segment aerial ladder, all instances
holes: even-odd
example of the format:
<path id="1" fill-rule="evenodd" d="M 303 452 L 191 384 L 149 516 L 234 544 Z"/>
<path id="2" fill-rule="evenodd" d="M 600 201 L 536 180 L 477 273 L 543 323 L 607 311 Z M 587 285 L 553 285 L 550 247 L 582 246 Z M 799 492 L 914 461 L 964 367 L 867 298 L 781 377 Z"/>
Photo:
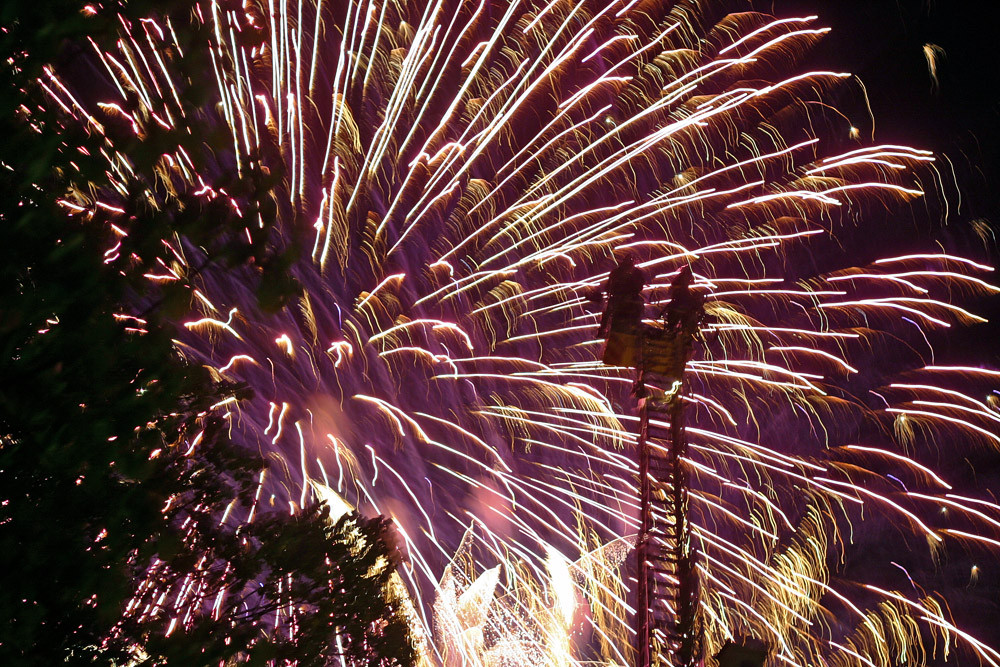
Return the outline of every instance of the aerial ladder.
<path id="1" fill-rule="evenodd" d="M 704 317 L 704 298 L 689 290 L 694 276 L 689 266 L 683 267 L 671 285 L 668 304 L 654 324 L 643 323 L 642 275 L 632 257 L 626 256 L 608 279 L 608 304 L 598 332 L 607 336 L 602 360 L 606 365 L 635 368 L 638 376 L 634 392 L 639 401 L 640 428 L 637 442 L 639 477 L 640 527 L 635 550 L 637 565 L 636 612 L 634 616 L 636 667 L 695 667 L 702 659 L 702 628 L 699 615 L 699 586 L 688 515 L 690 473 L 684 461 L 687 450 L 684 423 L 684 371 Z"/>
<path id="2" fill-rule="evenodd" d="M 698 611 L 699 587 L 688 515 L 690 474 L 684 460 L 687 450 L 684 420 L 684 367 L 691 356 L 695 331 L 645 325 L 639 341 L 640 350 L 637 361 L 640 429 L 638 439 L 638 459 L 641 526 L 636 545 L 637 585 L 635 624 L 637 667 L 692 667 L 700 663 L 702 652 L 701 626 Z"/>

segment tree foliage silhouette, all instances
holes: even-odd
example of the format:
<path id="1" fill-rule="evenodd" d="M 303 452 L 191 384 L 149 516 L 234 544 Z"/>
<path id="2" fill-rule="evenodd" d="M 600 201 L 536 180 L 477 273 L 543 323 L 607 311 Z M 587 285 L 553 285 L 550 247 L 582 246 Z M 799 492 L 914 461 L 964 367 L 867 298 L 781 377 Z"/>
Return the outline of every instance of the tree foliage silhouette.
<path id="1" fill-rule="evenodd" d="M 263 460 L 229 442 L 219 401 L 246 398 L 246 388 L 225 383 L 177 355 L 172 341 L 175 324 L 191 309 L 187 290 L 143 278 L 166 256 L 163 239 L 180 238 L 209 262 L 253 275 L 263 306 L 278 307 L 297 287 L 281 273 L 296 248 L 268 248 L 274 206 L 267 191 L 277 176 L 250 170 L 239 177 L 223 164 L 213 162 L 214 184 L 245 204 L 243 215 L 258 215 L 266 224 L 246 236 L 238 214 L 224 201 L 178 197 L 156 186 L 154 166 L 167 149 L 183 146 L 196 163 L 213 159 L 211 122 L 137 137 L 104 118 L 106 133 L 88 132 L 67 120 L 46 95 L 47 66 L 69 74 L 85 95 L 89 85 L 101 86 L 86 39 L 98 45 L 116 39 L 118 14 L 126 21 L 170 11 L 190 42 L 203 38 L 196 25 L 184 22 L 185 2 L 126 2 L 91 14 L 76 2 L 15 0 L 0 7 L 2 71 L 0 167 L 0 575 L 0 663 L 11 665 L 94 664 L 219 664 L 223 662 L 325 664 L 342 652 L 350 664 L 411 664 L 414 653 L 399 601 L 388 595 L 387 583 L 397 563 L 387 521 L 349 514 L 334 523 L 325 504 L 289 510 L 255 502 Z M 117 220 L 127 220 L 130 232 L 122 238 L 101 210 L 74 211 L 59 201 L 68 193 L 94 191 L 108 186 L 99 155 L 110 140 L 130 155 L 133 178 L 119 194 Z M 192 118 L 201 118 L 202 92 L 188 75 L 180 95 Z M 194 50 L 175 63 L 180 73 L 205 71 Z"/>

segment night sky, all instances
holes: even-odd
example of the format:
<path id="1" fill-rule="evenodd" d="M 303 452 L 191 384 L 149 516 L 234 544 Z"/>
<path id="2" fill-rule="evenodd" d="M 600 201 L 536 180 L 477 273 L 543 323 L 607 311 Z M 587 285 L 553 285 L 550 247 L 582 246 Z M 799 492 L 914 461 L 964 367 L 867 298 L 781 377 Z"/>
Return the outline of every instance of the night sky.
<path id="1" fill-rule="evenodd" d="M 833 29 L 803 63 L 805 67 L 850 72 L 858 76 L 865 87 L 875 120 L 875 140 L 880 143 L 903 143 L 941 153 L 952 162 L 961 190 L 961 201 L 951 193 L 947 227 L 933 234 L 949 251 L 982 259 L 996 266 L 1000 261 L 1000 242 L 986 244 L 969 231 L 973 221 L 1000 232 L 1000 33 L 985 7 L 1000 3 L 971 0 L 754 0 L 755 8 L 781 17 L 819 15 L 818 23 Z M 991 318 L 991 323 L 952 333 L 941 344 L 941 352 L 959 361 L 974 361 L 1000 367 L 1000 299 L 990 299 L 971 304 L 974 310 Z M 862 101 L 854 100 L 843 106 L 867 137 L 871 137 L 870 122 Z M 927 43 L 943 48 L 944 57 L 938 60 L 938 79 L 936 87 L 929 73 L 923 47 Z M 925 251 L 927 238 L 913 240 Z M 943 217 L 939 211 L 930 214 L 939 221 Z"/>
<path id="2" fill-rule="evenodd" d="M 816 25 L 833 29 L 800 64 L 799 70 L 815 69 L 854 73 L 863 82 L 874 119 L 874 142 L 899 143 L 934 151 L 951 162 L 961 189 L 961 207 L 954 187 L 949 193 L 950 210 L 945 228 L 939 227 L 943 212 L 932 202 L 916 205 L 914 212 L 896 221 L 928 233 L 913 235 L 910 248 L 895 241 L 890 252 L 929 251 L 937 239 L 946 250 L 1000 266 L 1000 242 L 986 243 L 970 231 L 976 221 L 1000 233 L 1000 42 L 1000 28 L 978 0 L 748 0 L 757 10 L 781 17 L 819 15 Z M 870 571 L 873 563 L 898 563 L 882 572 L 900 591 L 909 592 L 903 566 L 910 568 L 931 588 L 946 592 L 959 625 L 993 646 L 1000 647 L 1000 569 L 995 552 L 952 549 L 937 567 L 921 562 L 927 545 L 902 543 L 901 532 L 887 533 L 881 525 L 871 525 L 868 532 L 860 527 L 855 535 L 858 561 L 845 563 L 843 575 L 847 581 L 860 571 Z M 1000 297 L 961 304 L 990 317 L 990 324 L 956 328 L 935 333 L 936 363 L 984 365 L 1000 369 Z M 942 459 L 933 466 L 971 495 L 986 497 L 991 492 L 1000 497 L 1000 454 L 984 449 L 954 456 L 942 442 Z M 844 98 L 834 100 L 862 132 L 861 146 L 870 142 L 873 132 L 864 98 L 856 94 L 858 86 L 845 86 Z M 942 48 L 936 83 L 931 77 L 924 50 L 925 43 Z M 887 255 L 887 248 L 874 240 L 859 263 Z M 982 564 L 982 579 L 973 586 L 968 577 L 972 563 Z M 1000 283 L 1000 271 L 992 281 Z"/>
<path id="3" fill-rule="evenodd" d="M 998 219 L 1000 197 L 995 194 L 1000 154 L 1000 61 L 997 57 L 1000 35 L 983 6 L 998 4 L 960 0 L 757 0 L 756 7 L 779 16 L 818 14 L 821 23 L 833 29 L 806 62 L 810 66 L 849 71 L 859 76 L 866 86 L 876 121 L 876 141 L 902 142 L 948 154 L 959 170 L 968 170 L 964 187 L 967 209 L 962 211 L 961 217 Z M 945 50 L 938 69 L 939 87 L 935 91 L 923 50 L 924 44 L 934 44 Z"/>
<path id="4" fill-rule="evenodd" d="M 849 72 L 858 75 L 865 86 L 875 119 L 875 142 L 902 143 L 944 154 L 953 163 L 962 194 L 960 210 L 953 196 L 947 225 L 922 238 L 914 238 L 915 249 L 927 250 L 930 239 L 940 240 L 947 250 L 1000 265 L 1000 242 L 985 243 L 969 230 L 975 221 L 996 233 L 1000 232 L 1000 83 L 1000 31 L 983 6 L 1000 4 L 961 0 L 755 0 L 755 8 L 780 17 L 818 15 L 820 24 L 834 29 L 805 60 L 804 67 Z M 953 549 L 924 581 L 948 594 L 958 624 L 993 646 L 1000 646 L 1000 567 L 994 551 Z M 990 318 L 990 323 L 969 327 L 955 327 L 936 336 L 937 363 L 953 363 L 1000 368 L 1000 297 L 969 302 L 971 309 Z M 981 497 L 1000 496 L 1000 465 L 996 451 L 967 452 L 949 458 L 948 443 L 942 443 L 941 470 L 968 492 Z M 847 99 L 842 107 L 870 139 L 871 129 L 863 103 Z M 939 62 L 937 87 L 932 81 L 922 47 L 931 43 L 945 50 Z M 979 563 L 984 575 L 975 586 L 968 579 L 968 566 Z M 941 222 L 940 210 L 925 213 Z M 879 550 L 879 540 L 871 540 L 871 550 Z M 900 590 L 906 590 L 907 582 L 899 580 Z"/>

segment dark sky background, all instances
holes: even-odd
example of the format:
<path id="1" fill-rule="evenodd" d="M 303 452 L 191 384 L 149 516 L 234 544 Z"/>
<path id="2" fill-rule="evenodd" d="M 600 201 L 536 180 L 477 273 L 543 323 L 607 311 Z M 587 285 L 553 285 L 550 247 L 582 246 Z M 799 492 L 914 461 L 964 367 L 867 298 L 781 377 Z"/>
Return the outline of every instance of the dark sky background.
<path id="1" fill-rule="evenodd" d="M 948 197 L 953 207 L 946 226 L 932 235 L 950 251 L 981 259 L 1000 267 L 1000 242 L 985 243 L 969 231 L 976 220 L 1000 235 L 1000 30 L 988 8 L 1000 9 L 1000 0 L 985 2 L 978 0 L 752 0 L 755 8 L 779 17 L 818 15 L 820 24 L 834 29 L 802 64 L 810 68 L 852 72 L 864 83 L 875 118 L 875 140 L 880 143 L 903 143 L 941 153 L 951 159 L 962 191 L 961 208 L 955 211 L 956 197 Z M 1000 560 L 993 549 L 951 549 L 941 564 L 923 572 L 930 587 L 947 591 L 958 624 L 993 646 L 1000 647 Z M 1000 367 L 1000 297 L 979 299 L 968 306 L 992 321 L 972 327 L 954 327 L 936 337 L 937 362 Z M 1000 454 L 989 450 L 948 454 L 948 443 L 941 443 L 943 458 L 941 469 L 966 492 L 978 497 L 1000 496 Z M 923 45 L 935 44 L 945 51 L 938 64 L 938 86 L 931 80 Z M 871 562 L 878 562 L 899 547 L 875 540 L 864 546 L 873 552 L 888 549 Z M 982 566 L 983 578 L 974 586 L 967 577 L 972 563 Z M 847 105 L 852 120 L 865 122 L 867 111 Z M 912 241 L 924 249 L 933 248 L 927 237 Z M 994 284 L 1000 283 L 1000 270 L 989 277 Z M 899 581 L 900 590 L 906 590 L 906 581 Z"/>
<path id="2" fill-rule="evenodd" d="M 903 143 L 946 155 L 953 165 L 962 192 L 960 209 L 954 193 L 949 196 L 950 210 L 947 227 L 936 236 L 950 251 L 981 259 L 1000 267 L 1000 244 L 993 243 L 988 247 L 970 231 L 971 222 L 980 221 L 1000 235 L 1000 31 L 987 8 L 1000 9 L 1000 2 L 976 0 L 752 0 L 756 9 L 781 17 L 819 15 L 818 23 L 833 29 L 804 62 L 807 67 L 851 72 L 860 78 L 866 89 L 875 119 L 875 141 L 882 143 Z M 972 305 L 975 311 L 990 317 L 991 323 L 962 331 L 953 330 L 942 344 L 941 353 L 1000 367 L 1000 299 L 986 299 Z M 945 52 L 938 62 L 937 87 L 932 80 L 923 48 L 925 44 L 937 45 Z M 852 110 L 852 121 L 867 122 L 867 112 L 863 107 Z"/>
<path id="3" fill-rule="evenodd" d="M 818 14 L 820 23 L 833 29 L 809 58 L 808 65 L 852 72 L 860 77 L 866 87 L 876 120 L 876 141 L 901 142 L 946 153 L 955 162 L 961 176 L 970 176 L 963 185 L 968 209 L 962 211 L 962 218 L 997 218 L 999 200 L 994 191 L 997 180 L 1000 133 L 1000 73 L 1000 32 L 985 7 L 1000 8 L 1000 3 L 964 0 L 755 0 L 756 7 L 782 17 Z M 922 48 L 927 43 L 939 46 L 946 52 L 938 71 L 939 87 L 935 92 Z"/>

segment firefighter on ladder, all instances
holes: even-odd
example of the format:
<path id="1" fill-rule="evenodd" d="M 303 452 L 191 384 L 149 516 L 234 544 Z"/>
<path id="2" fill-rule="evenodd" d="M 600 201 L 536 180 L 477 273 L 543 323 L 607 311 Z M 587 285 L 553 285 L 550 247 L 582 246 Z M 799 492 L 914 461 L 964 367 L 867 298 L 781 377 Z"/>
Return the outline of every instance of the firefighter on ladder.
<path id="1" fill-rule="evenodd" d="M 658 318 L 663 324 L 659 337 L 659 345 L 652 341 L 646 341 L 644 350 L 647 355 L 653 354 L 653 358 L 642 364 L 636 394 L 640 397 L 644 397 L 644 374 L 652 367 L 664 369 L 659 373 L 673 377 L 672 385 L 659 400 L 670 402 L 676 398 L 682 385 L 684 367 L 691 353 L 693 341 L 699 334 L 699 327 L 704 317 L 704 296 L 692 291 L 693 273 L 690 265 L 684 265 L 668 289 L 668 302 L 660 312 Z"/>
<path id="2" fill-rule="evenodd" d="M 642 319 L 645 304 L 642 293 L 647 278 L 630 253 L 622 253 L 617 265 L 610 273 L 605 290 L 592 292 L 589 297 L 596 302 L 606 290 L 608 297 L 597 334 L 606 340 L 602 361 L 607 365 L 636 367 L 640 371 L 632 392 L 640 399 L 646 396 L 644 376 L 648 366 L 668 368 L 666 374 L 674 376 L 675 381 L 664 398 L 670 402 L 680 389 L 683 368 L 704 315 L 704 297 L 692 291 L 693 273 L 690 266 L 684 266 L 669 288 L 667 305 L 661 311 L 659 317 L 664 323 L 662 330 L 643 326 Z M 651 344 L 652 338 L 658 338 L 661 345 Z M 651 354 L 654 358 L 642 359 Z"/>
<path id="3" fill-rule="evenodd" d="M 634 256 L 629 253 L 622 253 L 616 267 L 610 273 L 605 290 L 609 296 L 603 313 L 598 331 L 598 336 L 607 340 L 602 360 L 607 365 L 628 366 L 635 366 L 638 359 L 638 350 L 645 304 L 642 293 L 646 280 L 644 272 L 636 264 Z M 599 300 L 603 292 L 596 292 L 591 295 L 592 299 Z"/>
<path id="4" fill-rule="evenodd" d="M 674 333 L 693 337 L 698 334 L 698 329 L 704 314 L 704 296 L 691 291 L 690 287 L 693 281 L 693 273 L 690 265 L 685 265 L 671 284 L 668 293 L 669 300 L 667 304 L 661 311 L 659 317 L 664 320 L 666 330 Z"/>

